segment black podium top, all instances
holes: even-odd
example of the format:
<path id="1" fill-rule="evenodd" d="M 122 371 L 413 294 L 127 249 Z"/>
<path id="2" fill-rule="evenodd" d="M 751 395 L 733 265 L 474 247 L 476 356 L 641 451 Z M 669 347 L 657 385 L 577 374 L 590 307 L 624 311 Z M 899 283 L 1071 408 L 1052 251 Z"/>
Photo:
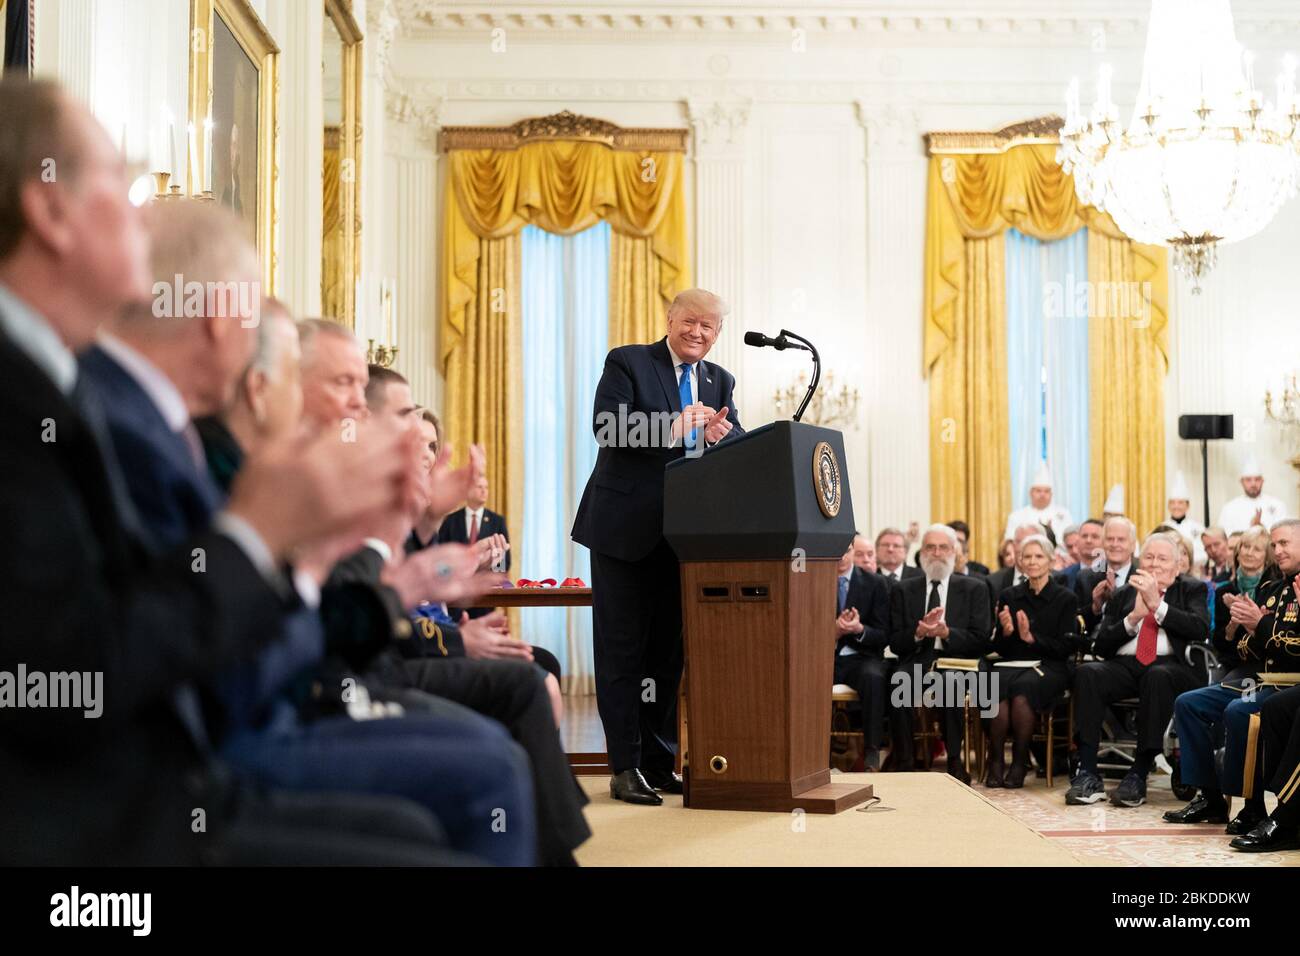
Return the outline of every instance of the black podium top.
<path id="1" fill-rule="evenodd" d="M 701 561 L 791 559 L 799 548 L 807 558 L 838 558 L 846 551 L 855 529 L 841 432 L 793 421 L 777 421 L 717 445 L 696 458 L 683 458 L 668 464 L 665 473 L 664 534 L 680 560 Z"/>

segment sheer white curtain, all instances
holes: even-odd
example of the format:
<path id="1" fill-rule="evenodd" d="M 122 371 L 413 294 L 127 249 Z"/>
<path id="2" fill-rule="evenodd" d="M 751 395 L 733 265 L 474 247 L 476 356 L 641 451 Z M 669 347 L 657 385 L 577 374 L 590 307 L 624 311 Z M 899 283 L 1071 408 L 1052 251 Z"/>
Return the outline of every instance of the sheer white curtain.
<path id="1" fill-rule="evenodd" d="M 1087 231 L 1082 229 L 1066 239 L 1045 243 L 1009 229 L 1006 240 L 1009 448 L 1014 509 L 1028 504 L 1028 488 L 1040 461 L 1049 463 L 1054 481 L 1053 501 L 1065 507 L 1077 523 L 1089 516 L 1089 402 Z"/>
<path id="2" fill-rule="evenodd" d="M 1047 391 L 1047 431 L 1048 459 L 1053 465 L 1054 499 L 1068 509 L 1076 524 L 1090 516 L 1089 366 L 1087 229 L 1080 230 L 1065 239 L 1043 244 L 1042 276 L 1045 286 L 1046 335 L 1044 349 Z"/>
<path id="3" fill-rule="evenodd" d="M 513 567 L 516 576 L 534 579 L 578 577 L 590 584 L 589 552 L 570 540 L 569 534 L 580 496 L 594 465 L 597 449 L 592 430 L 593 399 L 608 345 L 608 272 L 610 231 L 605 222 L 576 235 L 562 238 L 529 225 L 522 232 L 523 367 L 524 371 L 524 504 L 522 550 Z M 522 639 L 552 651 L 563 664 L 565 692 L 580 694 L 594 693 L 590 608 L 529 608 L 521 610 Z"/>

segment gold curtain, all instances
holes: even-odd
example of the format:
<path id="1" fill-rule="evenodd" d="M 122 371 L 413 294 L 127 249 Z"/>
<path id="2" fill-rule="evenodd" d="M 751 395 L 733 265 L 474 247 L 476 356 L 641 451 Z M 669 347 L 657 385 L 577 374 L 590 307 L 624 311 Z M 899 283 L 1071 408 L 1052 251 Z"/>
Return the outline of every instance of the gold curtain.
<path id="1" fill-rule="evenodd" d="M 530 223 L 557 234 L 574 234 L 604 219 L 611 224 L 610 347 L 657 338 L 669 300 L 690 283 L 686 241 L 682 153 L 613 149 L 601 143 L 581 141 L 545 141 L 525 144 L 515 149 L 451 150 L 444 205 L 441 359 L 446 377 L 445 419 L 447 438 L 461 455 L 470 443 L 483 443 L 488 456 L 490 481 L 514 520 L 512 551 L 519 555 L 523 508 L 522 388 L 520 230 Z"/>
<path id="2" fill-rule="evenodd" d="M 928 180 L 924 307 L 924 370 L 930 378 L 932 512 L 937 521 L 963 517 L 972 524 L 972 555 L 986 559 L 994 556 L 1012 498 L 1005 452 L 1007 440 L 1005 326 L 1005 268 L 1001 251 L 970 250 L 971 244 L 1002 238 L 1009 227 L 1043 241 L 1056 240 L 1089 228 L 1089 281 L 1093 290 L 1090 323 L 1091 450 L 1092 472 L 1092 509 L 1097 514 L 1110 484 L 1123 483 L 1129 496 L 1127 511 L 1142 531 L 1152 527 L 1163 514 L 1164 456 L 1163 381 L 1167 368 L 1167 262 L 1164 248 L 1139 245 L 1123 236 L 1108 215 L 1078 202 L 1072 179 L 1055 163 L 1055 145 L 1024 144 L 996 153 L 931 156 Z M 1100 299 L 1117 302 L 1124 315 L 1137 320 L 1102 321 Z M 1128 376 L 1135 370 L 1144 377 L 1135 384 Z M 1001 354 L 980 350 L 993 348 L 1001 340 Z M 1124 404 L 1140 396 L 1145 405 Z M 989 452 L 966 444 L 985 443 Z"/>
<path id="3" fill-rule="evenodd" d="M 321 306 L 323 315 L 343 320 L 346 313 L 344 301 L 346 280 L 343 273 L 343 219 L 341 207 L 340 176 L 341 152 L 338 127 L 326 127 L 322 172 L 322 300 Z"/>
<path id="4" fill-rule="evenodd" d="M 662 294 L 660 284 L 662 271 L 659 258 L 653 254 L 651 239 L 628 236 L 616 231 L 610 231 L 609 312 L 610 318 L 609 343 L 611 348 L 620 345 L 653 341 L 663 334 L 667 306 L 671 299 Z"/>
<path id="5" fill-rule="evenodd" d="M 932 447 L 931 473 L 945 475 L 944 480 L 932 485 L 932 510 L 936 520 L 965 515 L 972 529 L 971 556 L 995 552 L 1006 514 L 1003 502 L 1010 500 L 1010 460 L 1006 450 L 1008 404 L 1005 382 L 1007 373 L 1005 259 L 1005 236 L 999 234 L 963 242 L 961 272 L 967 277 L 953 303 L 953 341 L 931 368 L 930 403 Z"/>

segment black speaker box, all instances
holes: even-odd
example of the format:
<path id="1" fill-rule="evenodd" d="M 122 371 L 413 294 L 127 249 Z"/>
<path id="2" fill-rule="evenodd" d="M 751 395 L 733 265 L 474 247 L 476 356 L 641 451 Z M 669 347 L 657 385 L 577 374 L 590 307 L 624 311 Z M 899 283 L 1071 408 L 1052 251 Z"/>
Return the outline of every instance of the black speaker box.
<path id="1" fill-rule="evenodd" d="M 1233 415 L 1183 415 L 1179 417 L 1179 437 L 1183 439 L 1202 440 L 1232 439 L 1234 434 L 1233 425 Z"/>

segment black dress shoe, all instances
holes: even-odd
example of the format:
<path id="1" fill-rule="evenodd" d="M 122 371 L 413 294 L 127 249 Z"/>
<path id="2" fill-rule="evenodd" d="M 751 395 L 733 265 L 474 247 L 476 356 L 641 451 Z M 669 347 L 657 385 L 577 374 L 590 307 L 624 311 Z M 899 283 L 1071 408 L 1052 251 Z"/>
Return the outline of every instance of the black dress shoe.
<path id="1" fill-rule="evenodd" d="M 1265 820 L 1267 815 L 1248 806 L 1244 806 L 1237 815 L 1225 828 L 1226 833 L 1234 836 L 1247 834 Z"/>
<path id="2" fill-rule="evenodd" d="M 1008 789 L 1018 789 L 1023 788 L 1025 778 L 1027 771 L 1027 766 L 1023 763 L 1017 763 L 1013 762 L 1004 780 L 1004 787 Z"/>
<path id="3" fill-rule="evenodd" d="M 639 769 L 634 768 L 620 773 L 612 778 L 610 784 L 610 793 L 614 799 L 636 804 L 657 806 L 662 804 L 662 799 L 649 785 Z"/>
<path id="4" fill-rule="evenodd" d="M 964 769 L 960 768 L 955 768 L 948 771 L 949 775 L 965 785 L 969 786 L 971 782 L 970 774 Z"/>
<path id="5" fill-rule="evenodd" d="M 681 775 L 671 771 L 642 770 L 642 776 L 652 789 L 666 793 L 679 795 L 683 793 L 683 784 Z"/>
<path id="6" fill-rule="evenodd" d="M 1271 817 L 1266 819 L 1248 833 L 1236 837 L 1229 843 L 1232 848 L 1245 852 L 1265 852 L 1296 849 L 1300 849 L 1300 834 L 1295 827 L 1286 827 Z"/>
<path id="7" fill-rule="evenodd" d="M 1210 800 L 1203 793 L 1199 793 L 1186 806 L 1178 810 L 1166 811 L 1163 815 L 1164 821 L 1179 824 L 1218 823 L 1226 823 L 1228 818 L 1228 805 L 1224 799 Z"/>
<path id="8" fill-rule="evenodd" d="M 1002 763 L 990 763 L 987 768 L 983 784 L 985 788 L 1000 788 L 1004 787 L 1005 767 Z"/>

